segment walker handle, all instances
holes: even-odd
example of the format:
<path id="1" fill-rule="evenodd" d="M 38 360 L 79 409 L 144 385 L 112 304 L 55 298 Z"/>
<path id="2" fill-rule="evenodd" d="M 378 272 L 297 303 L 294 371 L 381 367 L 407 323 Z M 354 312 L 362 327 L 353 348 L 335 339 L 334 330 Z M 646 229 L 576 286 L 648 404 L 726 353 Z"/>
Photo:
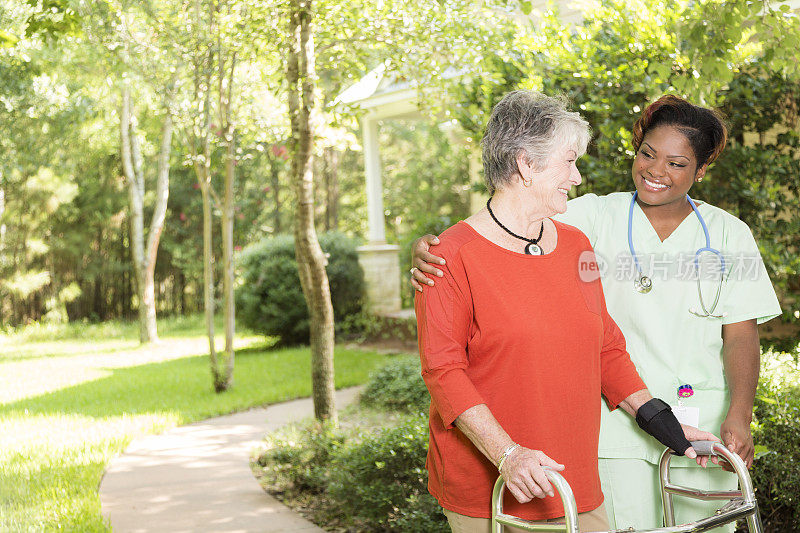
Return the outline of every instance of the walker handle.
<path id="1" fill-rule="evenodd" d="M 498 477 L 495 483 L 492 495 L 492 518 L 491 529 L 492 533 L 502 533 L 504 525 L 513 526 L 525 531 L 573 533 L 579 533 L 577 508 L 573 492 L 568 482 L 560 473 L 546 466 L 542 466 L 542 469 L 561 499 L 565 515 L 565 523 L 539 524 L 530 522 L 512 515 L 508 515 L 503 512 L 503 493 L 505 489 L 505 482 L 502 475 Z"/>
<path id="2" fill-rule="evenodd" d="M 718 455 L 713 446 L 719 442 L 716 441 L 704 440 L 706 441 L 694 441 L 690 442 L 692 447 L 698 455 Z"/>

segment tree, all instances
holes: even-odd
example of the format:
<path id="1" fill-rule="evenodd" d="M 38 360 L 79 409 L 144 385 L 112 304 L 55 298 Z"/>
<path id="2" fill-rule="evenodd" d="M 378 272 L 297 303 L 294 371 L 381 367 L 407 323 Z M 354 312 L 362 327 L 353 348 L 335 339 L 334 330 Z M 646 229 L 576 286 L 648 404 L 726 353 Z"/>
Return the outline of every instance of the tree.
<path id="1" fill-rule="evenodd" d="M 312 23 L 312 0 L 292 0 L 289 6 L 288 43 L 286 74 L 289 90 L 288 98 L 291 127 L 290 151 L 291 155 L 291 173 L 297 200 L 294 228 L 295 250 L 303 293 L 309 308 L 310 321 L 310 339 L 312 358 L 312 378 L 314 410 L 316 418 L 336 422 L 333 356 L 334 340 L 333 308 L 331 303 L 329 283 L 325 269 L 327 262 L 318 240 L 314 224 L 313 163 L 314 132 L 312 125 L 312 115 L 315 105 L 315 56 Z"/>
<path id="2" fill-rule="evenodd" d="M 36 7 L 28 18 L 26 32 L 28 36 L 41 35 L 51 40 L 66 39 L 81 35 L 83 44 L 93 47 L 99 64 L 108 68 L 111 79 L 116 79 L 120 97 L 118 108 L 120 139 L 120 158 L 128 190 L 131 255 L 136 282 L 137 301 L 140 323 L 140 340 L 144 343 L 157 341 L 155 286 L 155 273 L 158 248 L 164 227 L 169 191 L 169 178 L 172 130 L 173 69 L 163 63 L 164 55 L 159 48 L 158 32 L 143 31 L 147 26 L 147 14 L 152 14 L 152 6 L 145 4 L 138 6 L 142 11 L 110 1 L 100 1 L 87 5 L 76 5 L 68 0 L 55 0 L 46 6 L 29 3 Z M 157 157 L 156 199 L 148 232 L 144 230 L 145 178 L 144 159 L 137 127 L 138 121 L 134 112 L 132 87 L 149 84 L 163 95 L 160 146 Z"/>
<path id="3" fill-rule="evenodd" d="M 164 104 L 165 114 L 162 127 L 160 147 L 157 160 L 157 177 L 156 202 L 145 244 L 144 213 L 145 182 L 140 144 L 135 126 L 135 121 L 131 119 L 131 102 L 130 89 L 126 84 L 122 89 L 120 112 L 120 137 L 121 157 L 129 193 L 131 245 L 131 250 L 136 278 L 140 327 L 140 342 L 145 343 L 158 341 L 154 278 L 158 248 L 164 226 L 169 192 L 169 177 L 171 146 L 173 126 L 169 100 Z"/>
<path id="4" fill-rule="evenodd" d="M 158 342 L 156 318 L 155 283 L 154 279 L 158 249 L 165 222 L 169 190 L 170 157 L 172 150 L 174 82 L 174 75 L 170 71 L 169 57 L 163 64 L 164 55 L 160 53 L 159 34 L 149 35 L 137 27 L 138 23 L 147 24 L 146 17 L 137 17 L 137 13 L 120 8 L 111 18 L 118 21 L 116 33 L 111 36 L 112 42 L 119 45 L 119 54 L 115 57 L 123 67 L 120 84 L 121 100 L 119 115 L 120 119 L 120 154 L 129 194 L 131 251 L 136 282 L 140 327 L 140 339 L 142 343 Z M 156 199 L 148 231 L 144 232 L 144 208 L 145 186 L 144 165 L 131 96 L 131 85 L 134 77 L 145 84 L 149 83 L 162 93 L 160 139 L 157 161 Z M 141 58 L 141 54 L 156 56 L 146 59 Z M 97 35 L 101 40 L 108 37 Z M 133 76 L 139 72 L 144 76 Z"/>
<path id="5" fill-rule="evenodd" d="M 263 37 L 269 23 L 265 13 L 269 11 L 268 6 L 243 0 L 179 1 L 180 8 L 174 30 L 179 34 L 186 28 L 180 43 L 181 55 L 190 67 L 186 72 L 187 88 L 183 103 L 185 142 L 203 200 L 203 217 L 204 295 L 206 319 L 213 384 L 217 393 L 229 389 L 233 383 L 235 321 L 234 278 L 234 228 L 238 205 L 235 190 L 237 166 L 242 160 L 242 149 L 237 145 L 241 135 L 242 117 L 257 106 L 258 90 L 263 88 L 262 80 L 247 79 L 249 69 L 268 68 L 269 60 L 260 62 L 254 42 Z M 219 211 L 222 246 L 222 278 L 225 349 L 218 357 L 214 343 L 214 321 L 215 297 L 213 235 L 212 229 L 214 211 Z M 249 87 L 251 91 L 242 98 L 236 97 Z"/>
<path id="6" fill-rule="evenodd" d="M 472 37 L 481 42 L 490 42 L 484 21 L 488 12 L 466 0 L 444 1 L 427 5 L 423 8 L 392 3 L 349 3 L 303 0 L 295 0 L 289 4 L 288 52 L 286 66 L 289 112 L 292 130 L 290 142 L 291 175 L 296 197 L 295 224 L 295 247 L 301 282 L 311 320 L 312 378 L 315 415 L 321 419 L 335 419 L 333 361 L 334 331 L 330 291 L 325 269 L 326 260 L 317 240 L 314 219 L 313 159 L 316 134 L 311 123 L 321 115 L 315 91 L 322 89 L 317 77 L 317 60 L 325 83 L 321 103 L 331 102 L 348 76 L 362 75 L 366 65 L 404 54 L 411 59 L 396 62 L 397 73 L 418 81 L 420 88 L 433 79 L 439 79 L 445 64 L 460 64 L 477 55 Z M 325 14 L 312 25 L 314 11 Z M 315 50 L 315 36 L 320 36 L 320 50 Z M 331 205 L 335 196 L 332 182 Z"/>
<path id="7" fill-rule="evenodd" d="M 235 310 L 233 296 L 233 190 L 236 163 L 235 127 L 232 117 L 232 103 L 237 57 L 236 51 L 231 51 L 226 42 L 223 46 L 224 32 L 218 27 L 225 23 L 218 20 L 231 13 L 220 13 L 223 8 L 230 9 L 230 5 L 213 2 L 195 2 L 191 9 L 191 26 L 194 38 L 190 38 L 185 54 L 189 57 L 193 68 L 193 93 L 189 98 L 186 126 L 187 144 L 202 197 L 203 213 L 203 241 L 204 303 L 213 387 L 218 392 L 228 390 L 233 383 L 234 361 Z M 215 204 L 222 212 L 221 220 L 223 248 L 223 306 L 225 329 L 225 347 L 221 358 L 217 355 L 214 336 L 215 299 L 214 295 L 213 210 Z M 224 166 L 223 197 L 219 196 L 214 187 L 213 155 L 215 146 L 214 139 L 222 139 L 224 154 Z"/>

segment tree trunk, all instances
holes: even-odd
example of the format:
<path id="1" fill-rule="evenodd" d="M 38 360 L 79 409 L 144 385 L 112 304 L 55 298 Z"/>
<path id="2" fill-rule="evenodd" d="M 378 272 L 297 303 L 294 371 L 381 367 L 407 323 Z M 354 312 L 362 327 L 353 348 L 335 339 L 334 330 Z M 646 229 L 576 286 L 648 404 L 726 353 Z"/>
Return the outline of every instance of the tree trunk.
<path id="1" fill-rule="evenodd" d="M 3 217 L 5 210 L 5 186 L 3 177 L 2 170 L 0 170 L 0 251 L 4 248 L 5 243 L 6 227 L 5 223 L 3 221 Z"/>
<path id="2" fill-rule="evenodd" d="M 171 144 L 173 125 L 168 102 L 165 106 L 166 115 L 163 122 L 161 134 L 162 138 L 158 159 L 158 169 L 156 191 L 156 200 L 147 239 L 145 274 L 145 286 L 143 295 L 148 335 L 151 340 L 157 340 L 155 282 L 154 278 L 158 249 L 165 222 L 169 191 L 169 179 Z"/>
<path id="3" fill-rule="evenodd" d="M 186 298 L 186 280 L 185 275 L 182 269 L 177 271 L 175 287 L 177 292 L 176 297 L 178 312 L 175 314 L 182 315 L 187 313 Z"/>
<path id="4" fill-rule="evenodd" d="M 154 274 L 159 244 L 164 225 L 169 191 L 169 163 L 173 125 L 168 100 L 165 106 L 165 115 L 161 133 L 162 137 L 158 160 L 158 172 L 156 194 L 156 202 L 148 233 L 147 243 L 145 247 L 144 216 L 144 200 L 145 188 L 141 150 L 131 116 L 130 88 L 125 86 L 122 91 L 122 103 L 120 116 L 121 152 L 124 173 L 129 190 L 131 235 L 130 240 L 136 283 L 140 324 L 140 342 L 145 343 L 158 341 L 156 317 L 155 288 Z"/>
<path id="5" fill-rule="evenodd" d="M 215 387 L 218 380 L 217 371 L 218 366 L 214 340 L 214 322 L 215 302 L 214 275 L 213 271 L 214 265 L 212 225 L 212 210 L 209 185 L 204 179 L 200 184 L 203 208 L 203 240 L 204 304 L 207 334 L 209 343 L 209 353 L 212 372 L 212 377 Z"/>
<path id="6" fill-rule="evenodd" d="M 120 116 L 121 150 L 123 169 L 128 187 L 130 208 L 130 243 L 137 291 L 140 326 L 140 342 L 145 343 L 157 341 L 157 336 L 154 323 L 149 322 L 150 314 L 146 308 L 148 303 L 153 301 L 146 297 L 148 283 L 146 279 L 147 267 L 145 256 L 144 235 L 144 178 L 142 174 L 142 165 L 141 154 L 137 137 L 131 123 L 130 89 L 126 86 L 122 91 L 122 103 Z M 152 286 L 152 280 L 148 284 Z M 155 314 L 153 309 L 153 319 Z"/>
<path id="7" fill-rule="evenodd" d="M 223 210 L 222 225 L 223 253 L 223 288 L 225 347 L 223 358 L 224 372 L 223 390 L 228 390 L 233 384 L 233 378 L 235 358 L 234 346 L 235 328 L 235 319 L 233 243 L 235 209 L 234 196 L 234 186 L 236 159 L 236 131 L 232 117 L 233 93 L 237 55 L 234 51 L 231 55 L 228 70 L 227 85 L 223 83 L 219 84 L 220 112 L 220 121 L 224 126 L 226 148 L 224 178 Z M 219 73 L 220 83 L 225 80 L 225 63 L 220 53 Z"/>
<path id="8" fill-rule="evenodd" d="M 334 147 L 327 147 L 324 152 L 324 178 L 326 195 L 325 218 L 325 226 L 327 231 L 333 231 L 338 229 L 338 212 L 339 190 L 338 180 L 339 158 L 340 154 Z"/>
<path id="9" fill-rule="evenodd" d="M 104 308 L 105 296 L 103 290 L 102 282 L 100 276 L 98 276 L 94 279 L 93 288 L 93 299 L 91 307 L 92 309 L 91 313 L 97 316 L 98 320 L 106 320 L 106 313 Z"/>
<path id="10" fill-rule="evenodd" d="M 233 292 L 234 278 L 233 249 L 234 209 L 235 146 L 235 136 L 233 128 L 229 128 L 227 136 L 227 143 L 225 167 L 222 219 L 223 263 L 223 295 L 225 334 L 225 346 L 223 358 L 224 369 L 220 377 L 219 390 L 227 390 L 233 385 L 234 359 L 235 311 L 234 290 Z"/>
<path id="11" fill-rule="evenodd" d="M 209 360 L 212 377 L 212 384 L 215 392 L 223 392 L 231 386 L 233 365 L 232 356 L 233 330 L 229 318 L 227 294 L 228 289 L 226 277 L 228 266 L 226 252 L 230 236 L 225 226 L 229 218 L 232 224 L 233 216 L 228 212 L 227 204 L 233 205 L 232 193 L 227 199 L 227 187 L 222 199 L 217 195 L 212 182 L 211 164 L 212 152 L 212 98 L 212 78 L 215 68 L 215 62 L 220 62 L 222 56 L 219 42 L 207 45 L 207 51 L 201 56 L 197 56 L 194 61 L 195 75 L 195 94 L 198 104 L 198 113 L 188 131 L 195 171 L 202 197 L 203 214 L 203 285 L 205 318 L 209 347 Z M 215 345 L 215 298 L 213 228 L 213 211 L 214 203 L 222 212 L 223 266 L 223 283 L 226 342 L 226 348 L 222 356 L 222 366 Z M 214 21 L 217 8 L 213 3 L 208 5 L 208 22 L 201 21 L 201 5 L 198 1 L 195 5 L 195 23 L 199 29 L 206 23 L 210 29 L 215 27 Z M 220 104 L 223 104 L 223 82 L 220 77 L 218 85 Z M 230 132 L 228 126 L 220 123 L 220 127 L 226 135 Z"/>
<path id="12" fill-rule="evenodd" d="M 272 160 L 270 165 L 271 177 L 271 189 L 274 207 L 273 216 L 273 226 L 274 234 L 279 234 L 281 231 L 281 217 L 280 215 L 281 207 L 279 191 L 280 189 L 280 180 L 279 182 L 280 171 L 277 157 Z"/>
<path id="13" fill-rule="evenodd" d="M 313 38 L 311 32 L 312 0 L 293 0 L 290 5 L 289 41 L 290 47 L 287 64 L 287 78 L 289 85 L 289 109 L 292 133 L 291 143 L 292 167 L 292 180 L 296 191 L 297 205 L 294 228 L 296 257 L 303 291 L 310 312 L 310 336 L 312 359 L 312 376 L 313 398 L 315 417 L 320 420 L 329 420 L 336 423 L 333 353 L 334 344 L 333 313 L 328 279 L 325 269 L 327 261 L 318 241 L 314 225 L 313 182 L 313 134 L 311 122 L 311 115 L 314 105 L 314 82 L 315 74 Z"/>
<path id="14" fill-rule="evenodd" d="M 4 222 L 3 216 L 5 212 L 5 184 L 2 169 L 0 169 L 0 253 L 4 253 L 5 244 L 6 226 Z M 5 323 L 7 314 L 5 307 L 1 301 L 0 303 L 0 323 Z"/>

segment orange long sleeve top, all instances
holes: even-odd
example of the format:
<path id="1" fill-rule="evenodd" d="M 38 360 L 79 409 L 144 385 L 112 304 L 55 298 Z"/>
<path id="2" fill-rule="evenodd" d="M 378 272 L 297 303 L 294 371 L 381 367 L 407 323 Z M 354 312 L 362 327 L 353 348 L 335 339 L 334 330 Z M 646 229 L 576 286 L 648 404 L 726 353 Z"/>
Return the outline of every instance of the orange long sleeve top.
<path id="1" fill-rule="evenodd" d="M 603 502 L 598 473 L 598 444 L 601 393 L 612 408 L 634 392 L 646 388 L 626 352 L 624 336 L 607 312 L 600 280 L 581 281 L 578 265 L 595 260 L 589 241 L 577 228 L 555 221 L 558 234 L 556 250 L 544 256 L 532 256 L 507 250 L 482 237 L 468 224 L 460 222 L 443 233 L 435 252 L 446 260 L 443 277 L 415 297 L 422 374 L 431 395 L 429 448 L 427 459 L 429 491 L 444 508 L 473 517 L 490 517 L 491 489 L 498 475 L 496 468 L 453 423 L 468 408 L 484 403 L 514 441 L 530 449 L 539 449 L 566 467 L 562 473 L 573 489 L 579 512 L 594 510 Z M 506 490 L 505 512 L 534 521 L 565 515 L 558 495 L 520 505 Z"/>

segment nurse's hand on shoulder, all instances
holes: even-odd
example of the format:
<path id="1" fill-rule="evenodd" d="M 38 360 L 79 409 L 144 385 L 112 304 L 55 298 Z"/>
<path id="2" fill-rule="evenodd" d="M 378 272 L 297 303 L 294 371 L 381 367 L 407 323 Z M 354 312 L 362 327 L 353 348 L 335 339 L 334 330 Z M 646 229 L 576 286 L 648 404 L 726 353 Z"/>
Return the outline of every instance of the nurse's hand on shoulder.
<path id="1" fill-rule="evenodd" d="M 710 433 L 689 425 L 681 424 L 681 427 L 687 440 L 692 441 L 711 441 L 720 442 L 720 439 L 714 435 Z M 697 455 L 693 448 L 689 448 L 685 453 L 685 455 L 695 460 L 697 464 L 705 468 L 709 459 L 709 455 Z M 715 462 L 716 457 L 712 457 L 712 462 Z"/>
<path id="2" fill-rule="evenodd" d="M 544 498 L 548 496 L 554 496 L 554 491 L 542 467 L 546 466 L 561 472 L 565 467 L 547 456 L 543 451 L 526 448 L 521 446 L 509 455 L 503 464 L 502 475 L 508 489 L 520 503 L 530 502 L 533 498 Z"/>
<path id="3" fill-rule="evenodd" d="M 433 265 L 444 265 L 446 261 L 442 258 L 429 253 L 430 247 L 439 244 L 439 238 L 431 234 L 427 234 L 416 240 L 412 246 L 412 266 L 410 283 L 415 290 L 422 292 L 423 285 L 434 286 L 434 281 L 424 273 L 438 277 L 442 277 L 444 273 Z"/>
<path id="4" fill-rule="evenodd" d="M 754 457 L 754 445 L 752 435 L 750 429 L 750 422 L 747 418 L 739 417 L 729 413 L 721 426 L 721 437 L 726 447 L 731 451 L 739 455 L 745 463 L 748 469 L 751 467 Z M 724 460 L 721 464 L 724 470 L 733 471 L 733 470 Z"/>

